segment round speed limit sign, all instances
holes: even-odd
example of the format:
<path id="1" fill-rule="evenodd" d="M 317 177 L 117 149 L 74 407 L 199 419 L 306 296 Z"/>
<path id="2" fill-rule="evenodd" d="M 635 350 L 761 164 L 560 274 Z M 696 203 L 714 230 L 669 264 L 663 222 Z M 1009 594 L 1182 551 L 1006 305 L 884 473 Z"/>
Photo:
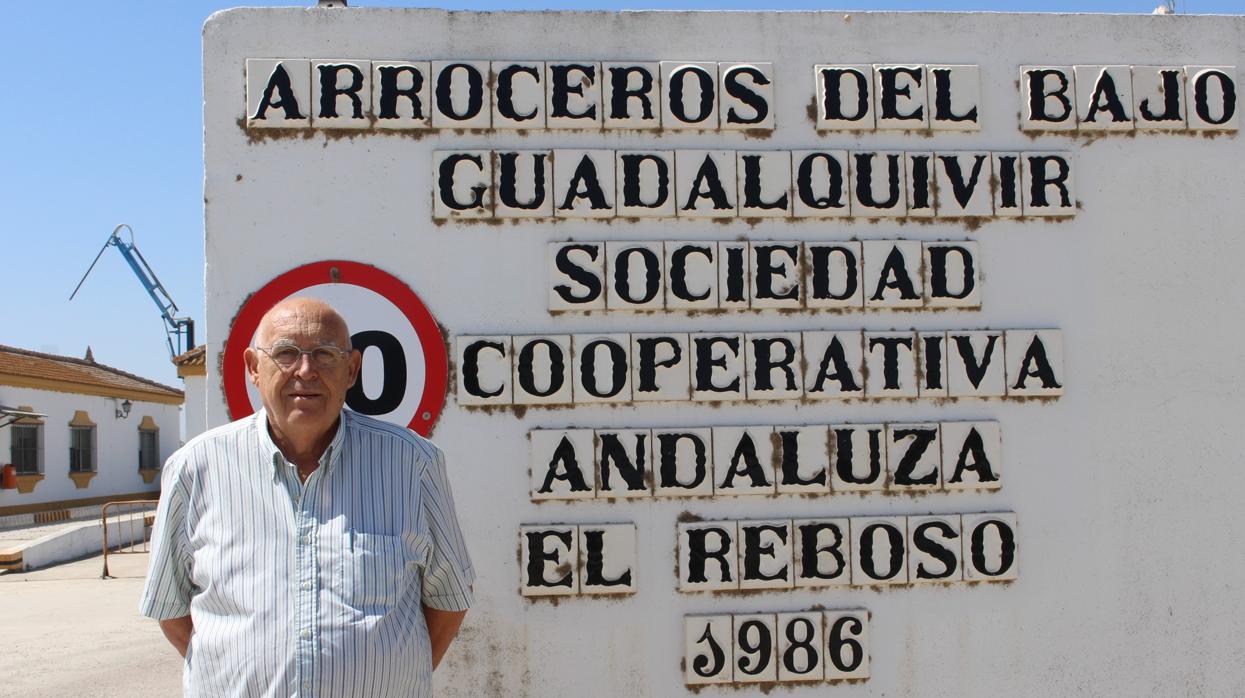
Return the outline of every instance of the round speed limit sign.
<path id="1" fill-rule="evenodd" d="M 444 404 L 448 377 L 448 359 L 443 338 L 436 321 L 413 291 L 398 278 L 373 266 L 349 261 L 322 261 L 300 266 L 275 278 L 247 299 L 233 322 L 225 348 L 223 363 L 223 380 L 225 395 L 232 420 L 248 416 L 261 406 L 259 396 L 247 376 L 242 352 L 252 343 L 263 314 L 287 297 L 304 296 L 321 299 L 336 308 L 351 328 L 353 347 L 363 354 L 359 379 L 347 393 L 346 404 L 351 410 L 410 428 L 427 437 Z"/>

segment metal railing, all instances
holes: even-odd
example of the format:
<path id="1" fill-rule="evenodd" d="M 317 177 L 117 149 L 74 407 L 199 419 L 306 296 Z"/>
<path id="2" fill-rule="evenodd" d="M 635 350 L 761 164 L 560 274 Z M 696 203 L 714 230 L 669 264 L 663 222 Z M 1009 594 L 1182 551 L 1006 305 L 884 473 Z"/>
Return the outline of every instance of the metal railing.
<path id="1" fill-rule="evenodd" d="M 158 500 L 130 500 L 105 503 L 101 508 L 101 515 L 103 534 L 103 567 L 101 575 L 102 580 L 110 578 L 108 563 L 109 554 L 149 553 L 149 540 Z M 110 539 L 110 524 L 113 532 Z"/>

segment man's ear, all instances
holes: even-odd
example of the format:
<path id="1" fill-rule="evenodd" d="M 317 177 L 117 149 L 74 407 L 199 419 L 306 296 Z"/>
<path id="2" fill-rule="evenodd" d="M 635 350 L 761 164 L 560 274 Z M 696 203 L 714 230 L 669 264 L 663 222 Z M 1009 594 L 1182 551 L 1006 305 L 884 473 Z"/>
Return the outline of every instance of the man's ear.
<path id="1" fill-rule="evenodd" d="M 349 380 L 348 387 L 353 387 L 357 380 L 361 366 L 361 351 L 351 349 L 348 360 L 349 376 Z"/>
<path id="2" fill-rule="evenodd" d="M 247 373 L 252 383 L 258 386 L 259 373 L 258 364 L 259 354 L 253 347 L 247 347 L 244 351 L 243 357 Z"/>

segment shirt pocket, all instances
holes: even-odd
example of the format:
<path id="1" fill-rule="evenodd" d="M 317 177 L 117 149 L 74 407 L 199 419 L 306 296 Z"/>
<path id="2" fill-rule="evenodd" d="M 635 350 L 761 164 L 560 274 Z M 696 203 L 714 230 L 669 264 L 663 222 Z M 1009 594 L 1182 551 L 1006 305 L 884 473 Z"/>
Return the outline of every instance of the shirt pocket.
<path id="1" fill-rule="evenodd" d="M 421 536 L 412 541 L 400 536 L 351 531 L 348 535 L 348 543 L 344 556 L 342 574 L 344 598 L 349 605 L 371 615 L 384 614 L 395 605 L 408 584 L 413 573 L 413 567 L 424 564 L 427 554 L 427 547 Z"/>

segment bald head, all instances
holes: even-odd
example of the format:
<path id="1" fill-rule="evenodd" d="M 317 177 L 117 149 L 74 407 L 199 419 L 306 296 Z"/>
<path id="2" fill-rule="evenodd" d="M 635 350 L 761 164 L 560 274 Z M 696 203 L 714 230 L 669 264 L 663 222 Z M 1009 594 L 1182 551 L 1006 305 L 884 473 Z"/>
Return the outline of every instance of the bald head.
<path id="1" fill-rule="evenodd" d="M 351 348 L 349 329 L 345 321 L 331 305 L 319 299 L 307 297 L 292 297 L 279 302 L 262 317 L 257 334 L 256 341 L 258 346 L 270 346 L 275 339 L 291 335 L 305 335 L 309 332 L 316 334 L 317 343 L 330 344 L 346 350 Z"/>

